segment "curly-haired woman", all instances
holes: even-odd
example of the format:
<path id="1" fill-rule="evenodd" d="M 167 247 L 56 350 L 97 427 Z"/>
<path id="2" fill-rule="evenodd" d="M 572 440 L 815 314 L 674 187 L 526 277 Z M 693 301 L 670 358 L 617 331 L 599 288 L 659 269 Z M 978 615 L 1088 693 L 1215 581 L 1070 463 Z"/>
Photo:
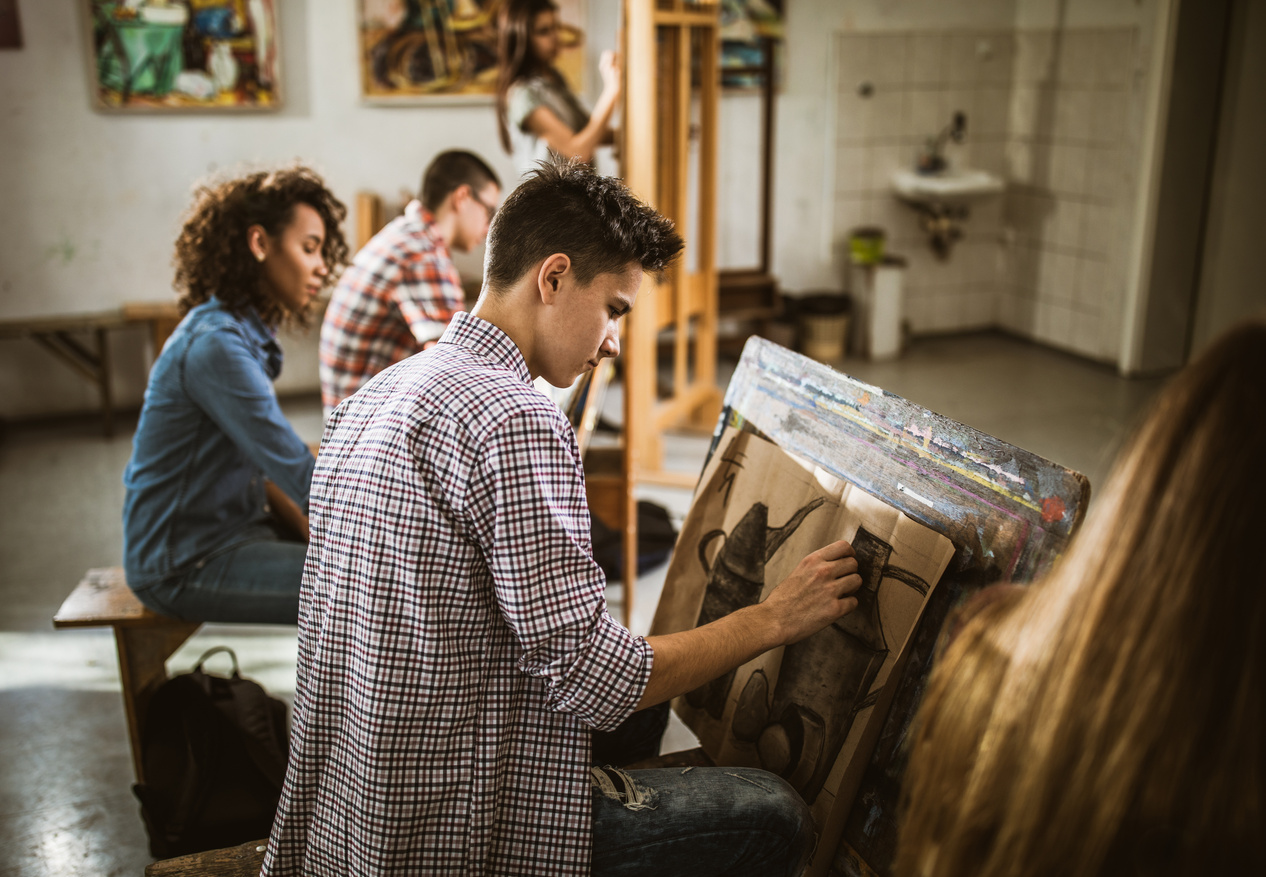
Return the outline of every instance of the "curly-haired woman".
<path id="1" fill-rule="evenodd" d="M 189 620 L 288 623 L 297 621 L 299 587 L 306 550 L 306 510 L 314 461 L 310 450 L 282 415 L 272 384 L 281 370 L 282 354 L 274 335 L 282 321 L 303 322 L 312 301 L 347 261 L 347 248 L 339 226 L 347 211 L 312 170 L 296 167 L 257 173 L 200 188 L 175 246 L 176 284 L 184 316 L 152 368 L 130 461 L 125 471 L 124 561 L 128 582 L 143 604 L 160 613 Z"/>

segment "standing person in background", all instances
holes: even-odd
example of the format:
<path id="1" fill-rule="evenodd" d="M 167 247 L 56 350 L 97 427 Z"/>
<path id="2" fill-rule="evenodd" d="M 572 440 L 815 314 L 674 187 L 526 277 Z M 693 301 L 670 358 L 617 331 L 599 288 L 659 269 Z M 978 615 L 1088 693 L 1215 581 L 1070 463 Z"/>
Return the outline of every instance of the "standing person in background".
<path id="1" fill-rule="evenodd" d="M 507 0 L 499 21 L 497 103 L 500 137 L 503 148 L 512 155 L 520 174 L 534 168 L 537 162 L 548 158 L 550 153 L 591 163 L 597 146 L 612 142 L 610 119 L 621 94 L 621 75 L 618 56 L 609 50 L 602 54 L 599 67 L 604 86 L 592 113 L 587 113 L 554 65 L 560 49 L 558 9 L 553 0 Z"/>
<path id="2" fill-rule="evenodd" d="M 312 170 L 296 167 L 250 175 L 200 188 L 176 244 L 176 286 L 184 316 L 152 367 L 129 463 L 124 474 L 124 564 L 128 583 L 144 605 L 167 616 L 196 621 L 296 623 L 307 536 L 307 506 L 315 458 L 281 412 L 273 385 L 283 362 L 275 332 L 284 321 L 303 322 L 314 298 L 346 262 L 347 248 L 339 226 L 347 211 Z"/>
<path id="3" fill-rule="evenodd" d="M 464 289 L 449 249 L 468 253 L 483 243 L 501 194 L 499 179 L 486 162 L 472 152 L 453 150 L 440 153 L 424 171 L 419 196 L 407 205 L 404 214 L 384 226 L 357 255 L 333 293 L 321 327 L 319 368 L 322 396 L 326 414 L 383 369 L 437 342 L 455 313 L 465 309 Z"/>
<path id="4" fill-rule="evenodd" d="M 1266 438 L 1266 323 L 1260 319 L 1231 331 L 1163 390 L 1067 554 L 1045 580 L 1029 587 L 992 588 L 980 593 L 932 674 L 915 726 L 902 798 L 903 815 L 895 872 L 903 877 L 955 877 L 1232 874 L 1266 873 L 1266 586 L 1261 549 L 1261 505 L 1266 479 L 1259 455 Z"/>

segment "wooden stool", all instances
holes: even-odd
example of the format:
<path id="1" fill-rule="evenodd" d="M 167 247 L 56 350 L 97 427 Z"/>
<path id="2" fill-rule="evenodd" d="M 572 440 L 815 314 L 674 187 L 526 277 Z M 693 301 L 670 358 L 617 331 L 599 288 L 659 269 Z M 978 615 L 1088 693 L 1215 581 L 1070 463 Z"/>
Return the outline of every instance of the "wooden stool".
<path id="1" fill-rule="evenodd" d="M 145 877 L 258 877 L 262 867 L 267 840 L 262 839 L 237 846 L 192 854 L 153 863 L 145 868 Z"/>
<path id="2" fill-rule="evenodd" d="M 58 610 L 53 620 L 54 628 L 113 627 L 117 649 L 125 715 L 128 728 L 135 774 L 138 782 L 145 782 L 140 745 L 140 732 L 150 698 L 157 687 L 168 679 L 165 662 L 201 625 L 197 622 L 185 622 L 157 614 L 144 607 L 128 587 L 122 567 L 90 569 Z"/>

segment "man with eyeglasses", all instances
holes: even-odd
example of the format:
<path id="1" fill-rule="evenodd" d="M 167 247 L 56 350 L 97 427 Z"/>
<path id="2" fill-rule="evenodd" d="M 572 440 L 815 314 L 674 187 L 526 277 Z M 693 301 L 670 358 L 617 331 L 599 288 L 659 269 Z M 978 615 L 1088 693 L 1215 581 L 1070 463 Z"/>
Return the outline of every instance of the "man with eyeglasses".
<path id="1" fill-rule="evenodd" d="M 483 159 L 468 151 L 451 150 L 439 154 L 424 171 L 419 197 L 408 204 L 403 215 L 390 222 L 360 250 L 334 290 L 321 327 L 319 375 L 326 415 L 381 370 L 437 342 L 454 314 L 465 309 L 464 291 L 450 251 L 469 252 L 483 243 L 501 194 L 499 178 Z"/>

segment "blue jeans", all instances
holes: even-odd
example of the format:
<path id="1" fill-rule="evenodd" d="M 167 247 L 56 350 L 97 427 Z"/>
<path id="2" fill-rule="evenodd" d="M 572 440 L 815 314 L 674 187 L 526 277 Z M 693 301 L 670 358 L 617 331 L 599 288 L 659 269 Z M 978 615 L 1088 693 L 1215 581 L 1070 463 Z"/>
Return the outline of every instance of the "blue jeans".
<path id="1" fill-rule="evenodd" d="M 688 875 L 694 877 L 757 875 L 764 877 L 795 877 L 803 871 L 816 841 L 810 809 L 783 779 L 760 769 L 721 767 L 669 768 L 631 771 L 592 767 L 593 791 L 593 877 L 620 877 L 624 875 Z"/>
<path id="2" fill-rule="evenodd" d="M 242 538 L 199 561 L 185 573 L 171 576 L 154 585 L 134 589 L 139 600 L 153 611 L 184 620 L 210 622 L 297 624 L 299 591 L 307 549 L 307 543 L 283 540 L 267 524 L 247 528 Z"/>
<path id="3" fill-rule="evenodd" d="M 622 770 L 607 763 L 628 764 L 656 755 L 668 718 L 668 703 L 636 712 L 612 732 L 595 732 L 593 743 L 593 845 L 592 874 L 596 877 L 619 877 L 623 875 L 762 875 L 794 877 L 802 872 L 815 845 L 814 826 L 810 810 L 793 788 L 778 776 L 759 769 L 724 767 L 667 768 Z"/>

